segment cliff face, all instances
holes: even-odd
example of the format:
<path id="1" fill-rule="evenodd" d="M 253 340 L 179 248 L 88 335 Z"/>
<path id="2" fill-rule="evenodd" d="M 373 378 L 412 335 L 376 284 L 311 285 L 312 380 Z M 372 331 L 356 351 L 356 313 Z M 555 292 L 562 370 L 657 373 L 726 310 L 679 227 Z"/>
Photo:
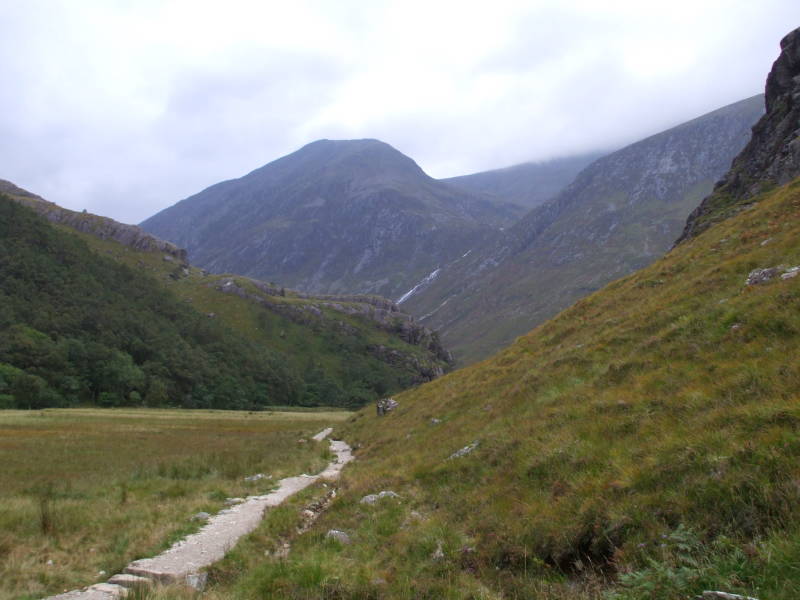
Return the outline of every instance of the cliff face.
<path id="1" fill-rule="evenodd" d="M 773 65 L 766 82 L 765 99 L 766 112 L 754 127 L 751 140 L 735 159 L 729 171 L 715 186 L 714 192 L 704 200 L 698 208 L 690 214 L 683 232 L 676 243 L 695 236 L 712 224 L 733 215 L 751 202 L 753 198 L 762 192 L 786 183 L 800 175 L 800 27 L 781 39 L 781 53 Z"/>

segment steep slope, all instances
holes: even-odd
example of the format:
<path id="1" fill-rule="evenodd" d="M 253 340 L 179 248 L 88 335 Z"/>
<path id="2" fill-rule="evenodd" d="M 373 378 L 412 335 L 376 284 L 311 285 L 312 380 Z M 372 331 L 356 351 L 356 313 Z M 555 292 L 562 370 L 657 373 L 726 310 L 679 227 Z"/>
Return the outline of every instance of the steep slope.
<path id="1" fill-rule="evenodd" d="M 403 302 L 403 309 L 421 317 L 422 322 L 438 331 L 459 360 L 466 363 L 484 357 L 578 299 L 614 279 L 649 264 L 668 249 L 681 230 L 687 216 L 728 167 L 750 137 L 750 128 L 763 112 L 763 96 L 756 96 L 720 109 L 622 149 L 592 163 L 556 198 L 529 213 L 507 232 L 503 240 L 479 249 L 441 268 L 436 279 Z"/>
<path id="2" fill-rule="evenodd" d="M 530 210 L 553 198 L 574 180 L 575 176 L 586 167 L 601 157 L 604 153 L 592 153 L 582 155 L 553 159 L 548 161 L 524 163 L 505 168 L 445 179 L 442 181 L 462 188 L 491 195 L 501 200 L 513 203 Z"/>
<path id="3" fill-rule="evenodd" d="M 373 293 L 396 299 L 422 277 L 481 242 L 494 237 L 521 214 L 519 208 L 430 179 L 413 161 L 385 143 L 374 140 L 331 141 L 320 139 L 239 179 L 217 184 L 161 212 L 142 223 L 143 229 L 188 249 L 191 261 L 213 272 L 235 272 L 267 280 L 273 280 L 312 293 Z"/>
<path id="4" fill-rule="evenodd" d="M 691 214 L 679 241 L 692 237 L 710 225 L 742 210 L 757 193 L 785 183 L 800 175 L 800 142 L 797 137 L 800 117 L 800 29 L 796 29 L 781 40 L 781 54 L 775 62 L 767 80 L 765 93 L 766 115 L 754 126 L 752 139 L 744 150 L 736 159 L 731 169 L 723 179 L 716 184 L 714 192 Z"/>
<path id="5" fill-rule="evenodd" d="M 607 285 L 519 339 L 495 357 L 398 396 L 395 410 L 382 417 L 364 408 L 341 433 L 360 449 L 335 504 L 320 520 L 315 533 L 296 540 L 290 564 L 258 558 L 259 566 L 226 591 L 276 593 L 285 598 L 303 598 L 305 578 L 291 575 L 314 573 L 316 585 L 332 597 L 528 598 L 613 600 L 731 598 L 712 589 L 772 600 L 794 600 L 800 583 L 800 362 L 800 177 L 785 186 L 744 199 L 750 207 L 687 240 L 650 266 Z M 323 530 L 345 531 L 351 544 L 327 542 Z M 777 132 L 742 154 L 775 147 Z M 774 171 L 766 169 L 760 182 L 770 183 Z M 396 496 L 366 497 L 390 489 Z M 242 572 L 242 555 L 233 564 Z"/>
<path id="6" fill-rule="evenodd" d="M 134 274 L 130 286 L 144 288 L 167 307 L 175 304 L 199 323 L 196 327 L 223 333 L 233 346 L 221 358 L 249 366 L 259 354 L 271 355 L 293 384 L 292 395 L 263 397 L 259 403 L 357 406 L 381 396 L 439 376 L 449 367 L 449 354 L 440 346 L 437 336 L 397 309 L 394 304 L 384 298 L 361 296 L 333 297 L 311 297 L 249 278 L 211 275 L 186 263 L 185 251 L 153 237 L 134 226 L 120 224 L 108 218 L 66 210 L 1 180 L 0 185 L 15 201 L 30 208 L 58 226 L 66 243 L 78 245 L 75 234 L 95 252 L 64 267 L 55 281 L 80 278 L 80 265 L 87 261 L 115 261 L 117 269 Z M 241 407 L 258 405 L 241 395 L 234 404 L 224 403 L 206 381 L 201 389 L 190 386 L 179 393 L 168 388 L 169 403 L 191 406 Z M 60 328 L 62 320 L 44 297 L 38 311 L 51 327 Z M 230 399 L 239 388 L 220 371 L 214 385 L 222 385 L 229 392 L 223 397 Z M 113 313 L 126 313 L 124 298 L 109 291 L 116 303 L 107 310 Z M 11 253 L 4 264 L 7 270 L 18 269 L 18 257 Z M 38 249 L 38 261 L 52 261 L 46 245 Z M 159 320 L 137 312 L 137 319 L 154 327 Z M 23 290 L 18 281 L 5 292 L 15 297 Z M 100 290 L 106 284 L 97 276 L 91 284 Z M 38 277 L 35 271 L 20 271 L 26 279 Z M 202 373 L 202 365 L 215 363 L 204 358 L 195 370 Z M 89 403 L 97 399 L 83 394 L 78 400 Z M 80 299 L 73 299 L 74 310 L 82 310 Z M 237 354 L 241 348 L 253 357 L 246 359 Z M 31 282 L 32 290 L 51 281 L 47 278 L 40 284 Z M 58 335 L 48 329 L 47 333 L 58 343 Z M 247 373 L 241 372 L 237 378 L 246 380 Z M 126 291 L 135 299 L 142 294 Z M 17 367 L 30 368 L 17 360 Z M 129 404 L 127 396 L 118 403 Z"/>

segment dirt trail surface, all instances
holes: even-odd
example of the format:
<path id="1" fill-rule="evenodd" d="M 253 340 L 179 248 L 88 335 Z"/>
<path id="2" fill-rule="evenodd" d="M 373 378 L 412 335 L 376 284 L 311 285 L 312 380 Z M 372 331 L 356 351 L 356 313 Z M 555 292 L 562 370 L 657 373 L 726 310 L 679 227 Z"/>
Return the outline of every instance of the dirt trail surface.
<path id="1" fill-rule="evenodd" d="M 205 574 L 199 571 L 221 559 L 237 542 L 241 537 L 254 530 L 258 525 L 266 508 L 280 505 L 286 499 L 320 479 L 336 479 L 344 466 L 353 459 L 351 447 L 343 441 L 331 440 L 330 445 L 336 457 L 320 474 L 291 477 L 280 480 L 278 489 L 266 495 L 248 497 L 243 503 L 221 511 L 211 518 L 205 526 L 156 557 L 137 560 L 129 564 L 124 570 L 124 574 L 115 575 L 108 582 L 50 597 L 46 600 L 106 600 L 125 597 L 131 587 L 159 584 L 182 583 L 201 589 L 205 582 Z M 333 430 L 329 427 L 313 437 L 317 441 L 323 441 Z"/>

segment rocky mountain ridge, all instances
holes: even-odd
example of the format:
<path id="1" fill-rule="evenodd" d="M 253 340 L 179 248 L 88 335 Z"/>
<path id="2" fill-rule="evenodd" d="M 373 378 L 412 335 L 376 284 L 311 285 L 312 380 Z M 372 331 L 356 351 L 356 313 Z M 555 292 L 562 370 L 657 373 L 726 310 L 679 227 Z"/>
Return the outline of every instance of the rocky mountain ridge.
<path id="1" fill-rule="evenodd" d="M 644 266 L 665 253 L 681 230 L 689 213 L 724 172 L 749 138 L 751 127 L 763 112 L 763 96 L 756 96 L 712 112 L 600 158 L 582 171 L 557 197 L 530 212 L 490 244 L 476 248 L 467 255 L 442 267 L 436 277 L 402 303 L 404 309 L 418 316 L 423 323 L 436 330 L 459 359 L 468 362 L 488 355 L 544 320 L 612 280 Z"/>
<path id="2" fill-rule="evenodd" d="M 181 263 L 185 263 L 187 259 L 186 251 L 169 242 L 157 238 L 147 233 L 138 226 L 121 223 L 109 218 L 96 215 L 90 213 L 73 211 L 46 200 L 5 180 L 0 180 L 0 192 L 9 196 L 32 209 L 52 223 L 62 224 L 78 231 L 96 236 L 102 239 L 110 239 L 132 248 L 144 251 L 158 251 L 170 256 Z"/>

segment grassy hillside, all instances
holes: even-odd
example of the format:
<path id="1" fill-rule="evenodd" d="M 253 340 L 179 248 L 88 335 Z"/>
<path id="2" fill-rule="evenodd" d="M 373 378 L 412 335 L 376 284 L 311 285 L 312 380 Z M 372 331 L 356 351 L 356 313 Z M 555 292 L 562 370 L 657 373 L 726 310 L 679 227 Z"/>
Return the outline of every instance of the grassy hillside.
<path id="1" fill-rule="evenodd" d="M 152 278 L 91 251 L 79 238 L 57 230 L 30 210 L 3 196 L 0 200 L 0 406 L 22 408 L 92 404 L 109 406 L 132 405 L 239 408 L 298 403 L 302 396 L 302 381 L 286 365 L 280 354 L 254 345 L 183 303 Z"/>
<path id="2" fill-rule="evenodd" d="M 796 598 L 800 592 L 800 521 L 800 362 L 800 277 L 782 278 L 781 274 L 800 263 L 800 179 L 766 195 L 750 209 L 683 244 L 651 266 L 611 284 L 542 325 L 493 358 L 398 396 L 399 408 L 382 419 L 366 408 L 340 433 L 359 448 L 356 463 L 346 471 L 339 499 L 314 530 L 295 541 L 288 563 L 259 559 L 221 568 L 216 591 L 221 597 L 454 598 L 692 598 L 705 589 L 724 589 L 772 600 Z M 779 267 L 773 279 L 754 285 L 744 283 L 753 269 Z M 372 506 L 359 503 L 361 496 L 389 489 L 401 495 Z M 347 531 L 354 543 L 344 546 L 323 538 L 329 527 Z M 460 458 L 451 455 L 469 444 L 475 449 Z"/>
<path id="3" fill-rule="evenodd" d="M 301 298 L 289 290 L 243 278 L 210 275 L 185 263 L 183 252 L 130 227 L 99 216 L 70 212 L 21 190 L 13 197 L 59 223 L 53 227 L 25 209 L 8 203 L 0 241 L 8 249 L 0 265 L 0 285 L 7 298 L 0 336 L 0 362 L 6 363 L 0 388 L 0 406 L 23 406 L 12 397 L 14 382 L 22 371 L 36 377 L 37 399 L 30 406 L 90 404 L 137 404 L 240 408 L 289 404 L 356 406 L 438 376 L 448 365 L 448 356 L 433 333 L 416 325 L 384 299 L 363 297 L 334 298 Z M 87 343 L 104 347 L 96 357 L 76 360 L 75 352 L 86 354 Z M 195 356 L 186 344 L 198 346 L 209 355 Z M 106 385 L 102 380 L 124 377 L 126 381 Z M 91 366 L 101 360 L 114 365 L 108 368 Z"/>
<path id="4" fill-rule="evenodd" d="M 165 260 L 160 252 L 144 252 L 87 234 L 77 234 L 97 252 L 154 277 L 182 301 L 257 345 L 281 353 L 286 363 L 304 382 L 303 405 L 360 406 L 382 395 L 393 393 L 434 377 L 448 366 L 436 337 L 413 344 L 407 342 L 398 335 L 407 316 L 398 314 L 379 326 L 361 297 L 353 297 L 351 302 L 302 297 L 295 292 L 273 284 L 265 285 L 245 277 L 211 274 L 194 267 L 185 267 Z"/>

